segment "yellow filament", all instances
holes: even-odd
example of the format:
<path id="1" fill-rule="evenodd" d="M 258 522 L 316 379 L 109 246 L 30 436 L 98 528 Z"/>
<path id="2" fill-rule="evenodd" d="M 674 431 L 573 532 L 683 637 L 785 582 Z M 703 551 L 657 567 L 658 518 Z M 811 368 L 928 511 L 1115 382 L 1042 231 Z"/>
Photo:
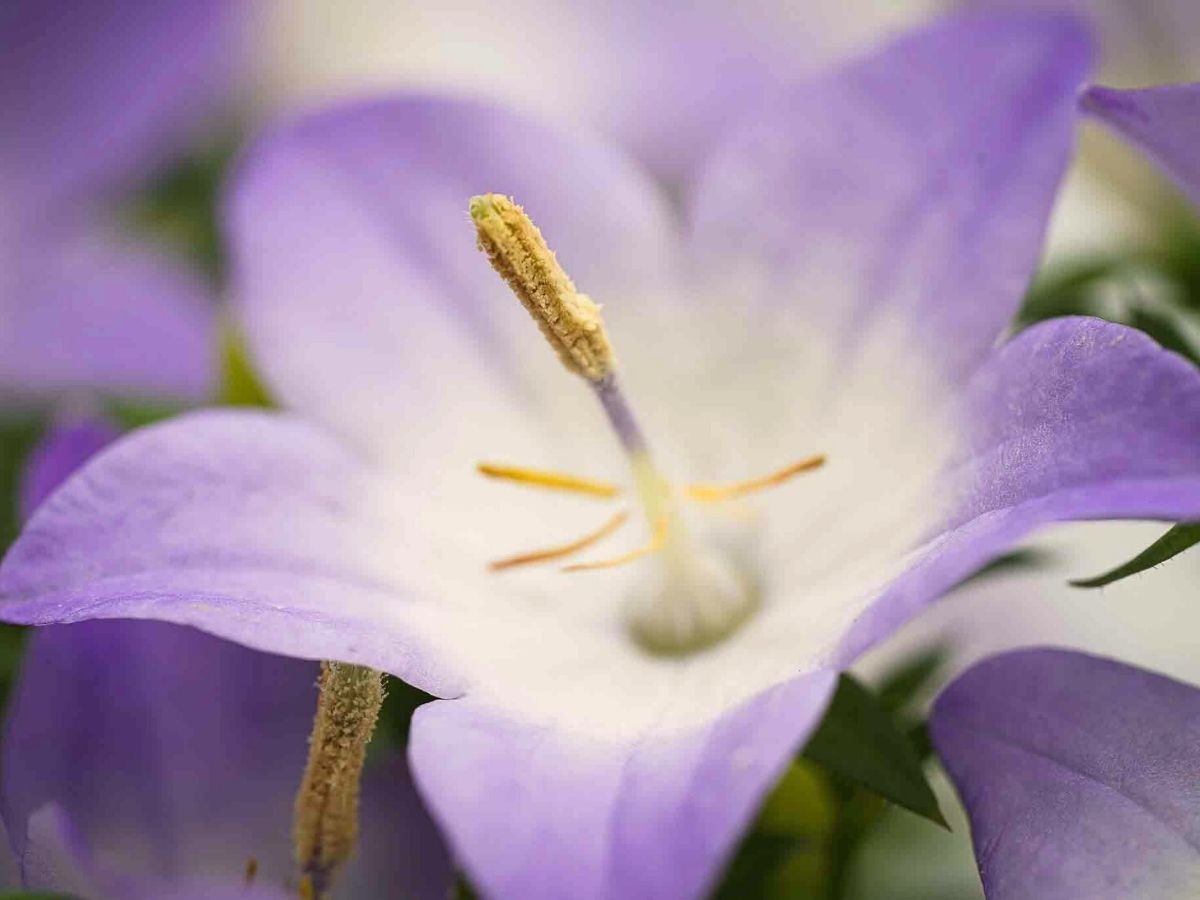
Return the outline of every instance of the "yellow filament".
<path id="1" fill-rule="evenodd" d="M 669 517 L 663 516 L 656 521 L 655 528 L 650 540 L 646 545 L 624 554 L 607 559 L 573 564 L 563 567 L 563 572 L 580 572 L 619 567 L 660 551 L 665 545 L 669 528 Z"/>
<path id="2" fill-rule="evenodd" d="M 692 500 L 702 502 L 717 502 L 735 499 L 754 492 L 779 485 L 802 473 L 816 469 L 824 464 L 826 457 L 821 453 L 799 461 L 762 477 L 725 485 L 703 484 L 694 484 L 686 486 L 684 490 L 687 497 Z"/>
<path id="3" fill-rule="evenodd" d="M 574 476 L 570 474 L 489 463 L 479 463 L 476 470 L 484 476 L 548 489 L 582 494 L 604 498 L 615 498 L 621 492 L 618 487 L 610 483 Z"/>
<path id="4" fill-rule="evenodd" d="M 599 529 L 579 539 L 564 545 L 525 553 L 509 557 L 489 563 L 489 571 L 496 572 L 519 566 L 560 559 L 578 552 L 602 540 L 617 530 L 628 519 L 628 512 L 622 511 L 615 515 Z"/>

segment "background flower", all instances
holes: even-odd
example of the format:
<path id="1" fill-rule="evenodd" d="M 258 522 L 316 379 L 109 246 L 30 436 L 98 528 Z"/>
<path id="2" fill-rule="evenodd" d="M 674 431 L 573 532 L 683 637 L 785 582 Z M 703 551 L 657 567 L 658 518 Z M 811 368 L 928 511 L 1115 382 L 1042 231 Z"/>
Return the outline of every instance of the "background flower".
<path id="1" fill-rule="evenodd" d="M 1200 744 L 1200 689 L 1108 660 L 1057 650 L 1030 650 L 1006 654 L 980 663 L 950 685 L 937 701 L 929 726 L 933 740 L 967 806 L 983 883 L 989 899 L 1059 896 L 1064 898 L 1179 897 L 1188 895 L 1200 881 L 1200 808 L 1196 795 L 1197 748 Z"/>

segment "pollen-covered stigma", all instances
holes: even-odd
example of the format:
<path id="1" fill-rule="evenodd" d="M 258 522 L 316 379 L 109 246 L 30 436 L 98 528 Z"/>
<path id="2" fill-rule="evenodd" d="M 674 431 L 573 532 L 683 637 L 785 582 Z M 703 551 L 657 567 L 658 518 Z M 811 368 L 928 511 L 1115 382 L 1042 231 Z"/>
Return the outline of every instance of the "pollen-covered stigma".
<path id="1" fill-rule="evenodd" d="M 628 459 L 634 492 L 650 534 L 648 543 L 612 557 L 573 562 L 562 567 L 563 572 L 585 572 L 616 567 L 644 560 L 654 566 L 637 596 L 630 598 L 628 625 L 632 638 L 651 654 L 684 655 L 712 646 L 737 630 L 757 609 L 761 600 L 754 579 L 718 548 L 706 546 L 692 536 L 681 514 L 680 499 L 700 503 L 722 503 L 777 486 L 823 465 L 824 455 L 812 455 L 766 475 L 731 484 L 690 484 L 676 488 L 658 471 L 643 432 L 618 381 L 615 356 L 596 303 L 576 289 L 533 222 L 513 200 L 502 195 L 488 194 L 472 198 L 468 209 L 476 227 L 479 247 L 533 318 L 568 370 L 586 380 L 594 391 Z M 608 500 L 622 496 L 622 486 L 570 474 L 481 461 L 477 470 L 484 476 L 549 490 L 569 492 Z M 566 560 L 610 538 L 630 518 L 623 510 L 583 537 L 493 561 L 488 568 L 497 572 L 525 566 Z"/>

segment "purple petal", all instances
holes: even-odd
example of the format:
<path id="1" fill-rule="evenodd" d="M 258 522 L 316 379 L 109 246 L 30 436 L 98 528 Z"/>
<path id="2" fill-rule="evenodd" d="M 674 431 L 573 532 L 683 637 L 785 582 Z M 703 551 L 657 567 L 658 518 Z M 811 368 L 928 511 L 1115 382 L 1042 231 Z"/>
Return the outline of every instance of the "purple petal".
<path id="1" fill-rule="evenodd" d="M 1200 161 L 1197 157 L 1196 147 L 1200 137 L 1200 83 L 1124 91 L 1092 86 L 1083 96 L 1081 103 L 1083 109 L 1105 122 L 1145 152 L 1178 182 L 1180 186 L 1195 203 L 1200 203 Z"/>
<path id="2" fill-rule="evenodd" d="M 0 332 L 0 391 L 40 400 L 63 394 L 98 391 L 152 398 L 198 401 L 206 396 L 215 382 L 216 358 L 214 347 L 216 308 L 210 293 L 196 274 L 159 253 L 92 240 L 25 247 L 0 275 L 0 300 L 6 324 Z"/>
<path id="3" fill-rule="evenodd" d="M 395 522 L 374 498 L 387 494 L 391 485 L 324 432 L 285 415 L 245 411 L 207 411 L 187 415 L 121 439 L 78 473 L 39 507 L 0 568 L 0 614 L 8 621 L 43 624 L 93 618 L 154 618 L 195 626 L 257 648 L 304 658 L 353 660 L 387 670 L 430 692 L 453 696 L 462 689 L 453 672 L 431 665 L 410 622 L 417 611 L 413 591 L 400 579 L 418 574 L 396 561 L 414 525 Z"/>
<path id="4" fill-rule="evenodd" d="M 46 203 L 114 189 L 163 161 L 230 88 L 241 46 L 240 32 L 247 24 L 247 6 L 235 0 L 201 0 L 180 4 L 164 4 L 149 0 L 97 0 L 82 5 L 68 0 L 14 0 L 0 8 L 0 121 L 5 122 L 5 138 L 0 151 L 0 182 L 7 199 L 39 225 L 45 223 Z"/>
<path id="5" fill-rule="evenodd" d="M 41 502 L 92 456 L 117 438 L 119 431 L 113 423 L 102 417 L 72 418 L 61 419 L 53 424 L 31 452 L 26 462 L 21 481 L 19 507 L 22 519 L 27 519 Z"/>
<path id="6" fill-rule="evenodd" d="M 976 665 L 947 688 L 936 703 L 930 723 L 931 737 L 967 808 L 981 876 L 989 898 L 1061 897 L 1100 900 L 1106 898 L 1191 896 L 1200 881 L 1200 805 L 1196 782 L 1200 769 L 1200 690 L 1152 673 L 1078 653 L 1045 649 L 1007 653 Z"/>
<path id="7" fill-rule="evenodd" d="M 400 452 L 417 463 L 422 452 L 444 454 L 468 421 L 474 430 L 511 431 L 520 405 L 547 384 L 563 384 L 551 353 L 529 353 L 530 325 L 478 250 L 465 208 L 471 195 L 492 191 L 513 194 L 544 229 L 570 273 L 597 298 L 639 297 L 654 286 L 671 254 L 668 214 L 652 183 L 626 160 L 585 135 L 562 132 L 487 104 L 403 96 L 345 106 L 291 123 L 263 139 L 240 169 L 225 214 L 234 254 L 234 287 L 258 362 L 285 404 L 312 415 L 393 458 Z"/>
<path id="8" fill-rule="evenodd" d="M 561 898 L 565 889 L 578 898 L 697 897 L 710 888 L 757 806 L 815 726 L 833 690 L 835 674 L 816 671 L 758 695 L 705 728 L 682 733 L 648 734 L 626 743 L 579 739 L 551 725 L 534 725 L 466 700 L 441 702 L 420 708 L 414 721 L 411 752 L 416 779 L 473 881 L 490 897 Z"/>
<path id="9" fill-rule="evenodd" d="M 49 802 L 61 813 L 63 838 L 39 844 L 39 859 L 61 861 L 30 884 L 60 888 L 68 868 L 107 884 L 156 885 L 146 896 L 163 896 L 168 884 L 182 896 L 224 896 L 232 886 L 243 891 L 243 873 L 251 856 L 258 862 L 258 883 L 267 891 L 292 873 L 290 831 L 293 798 L 304 764 L 315 701 L 315 668 L 310 664 L 254 652 L 191 630 L 155 622 L 89 622 L 37 630 L 32 637 L 5 733 L 3 776 L 4 819 L 18 836 L 18 852 L 26 850 L 22 826 Z M 374 789 L 364 797 L 364 817 L 370 840 L 345 875 L 354 878 L 359 867 L 376 879 L 377 896 L 444 897 L 451 875 L 446 855 L 413 791 L 402 760 L 396 759 L 370 775 Z M 26 876 L 32 879 L 30 856 L 26 851 Z"/>
<path id="10" fill-rule="evenodd" d="M 1182 357 L 1167 351 L 1139 331 L 1092 318 L 1062 318 L 1028 329 L 994 354 L 966 386 L 966 402 L 972 422 L 961 466 L 970 493 L 956 515 L 955 525 L 999 511 L 1034 505 L 1053 508 L 1048 518 L 1091 518 L 1108 517 L 1182 519 L 1200 515 L 1200 372 Z"/>
<path id="11" fill-rule="evenodd" d="M 917 344 L 952 375 L 969 369 L 986 352 L 1015 311 L 1039 258 L 1048 215 L 1072 145 L 1076 94 L 1091 57 L 1088 38 L 1073 19 L 1050 15 L 977 16 L 953 17 L 898 41 L 883 51 L 794 93 L 784 106 L 771 106 L 740 125 L 708 170 L 695 201 L 696 253 L 744 282 L 746 269 L 773 272 L 770 294 L 807 307 L 806 314 L 838 316 L 850 339 L 860 338 L 864 319 L 906 321 Z"/>
<path id="12" fill-rule="evenodd" d="M 1095 319 L 1074 317 L 1048 321 L 1026 330 L 994 354 L 966 385 L 965 407 L 971 423 L 959 464 L 950 474 L 960 501 L 946 529 L 856 622 L 836 656 L 846 664 L 1037 527 L 1054 521 L 1117 518 L 1180 520 L 1200 518 L 1200 376 L 1194 366 L 1136 330 Z"/>

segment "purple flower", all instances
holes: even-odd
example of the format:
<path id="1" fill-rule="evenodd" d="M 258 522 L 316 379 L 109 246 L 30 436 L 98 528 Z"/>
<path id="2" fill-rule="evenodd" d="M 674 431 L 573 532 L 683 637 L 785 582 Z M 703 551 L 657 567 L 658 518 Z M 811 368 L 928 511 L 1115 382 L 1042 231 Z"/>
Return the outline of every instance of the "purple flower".
<path id="1" fill-rule="evenodd" d="M 0 570 L 5 619 L 37 623 L 125 617 L 173 620 L 284 655 L 347 660 L 386 670 L 442 698 L 416 714 L 410 751 L 418 784 L 472 879 L 490 896 L 546 897 L 694 896 L 710 885 L 756 805 L 819 719 L 839 669 L 1038 525 L 1066 518 L 1187 517 L 1200 511 L 1200 375 L 1136 331 L 1086 318 L 1046 322 L 995 348 L 1034 267 L 1053 193 L 1068 156 L 1089 43 L 1069 18 L 951 18 L 740 119 L 690 190 L 685 227 L 634 164 L 580 132 L 566 134 L 485 104 L 406 96 L 347 106 L 290 124 L 264 139 L 243 166 L 227 208 L 240 306 L 258 361 L 292 413 L 202 412 L 119 441 L 44 503 Z M 680 501 L 664 519 L 637 516 L 607 541 L 617 555 L 649 539 L 662 550 L 620 567 L 564 574 L 551 565 L 490 572 L 488 563 L 529 548 L 565 543 L 611 519 L 607 501 L 485 482 L 477 462 L 516 463 L 625 484 L 628 463 L 588 394 L 558 364 L 473 247 L 465 211 L 467 197 L 497 189 L 522 201 L 581 288 L 601 302 L 623 383 L 659 465 L 650 475 L 637 451 L 634 467 L 653 497 L 668 477 Z M 788 481 L 782 465 L 823 453 L 825 466 Z M 740 496 L 738 502 L 684 502 L 684 484 L 699 498 Z"/>
<path id="2" fill-rule="evenodd" d="M 213 304 L 202 281 L 179 263 L 113 235 L 106 208 L 180 148 L 229 91 L 244 5 L 230 0 L 205 0 L 184 4 L 104 0 L 83 4 L 52 0 L 14 0 L 0 9 L 0 117 L 5 135 L 0 150 L 0 191 L 5 199 L 0 217 L 0 396 L 37 400 L 95 390 L 195 400 L 205 396 L 212 379 Z"/>
<path id="3" fill-rule="evenodd" d="M 981 662 L 949 686 L 937 700 L 930 723 L 931 737 L 968 810 L 980 873 L 989 900 L 1036 897 L 1082 898 L 1191 897 L 1200 881 L 1200 814 L 1196 776 L 1200 768 L 1200 689 L 1105 659 L 1059 650 L 1039 649 L 1009 653 Z"/>
<path id="4" fill-rule="evenodd" d="M 483 0 L 465 0 L 423 7 L 417 15 L 409 5 L 377 0 L 347 5 L 329 0 L 274 0 L 266 5 L 270 17 L 264 32 L 267 81 L 274 94 L 327 97 L 367 89 L 411 87 L 490 98 L 563 121 L 591 125 L 615 139 L 665 182 L 677 187 L 695 173 L 727 119 L 761 96 L 812 72 L 855 40 L 914 19 L 920 8 L 934 9 L 934 2 L 877 5 L 868 12 L 860 6 L 849 12 L 837 0 L 806 0 L 802 11 L 777 2 L 658 4 L 634 0 L 564 4 L 546 0 L 516 0 L 501 5 Z"/>
<path id="5" fill-rule="evenodd" d="M 4 734 L 3 779 L 0 784 L 3 818 L 27 888 L 67 892 L 87 898 L 294 898 L 290 836 L 292 805 L 302 769 L 316 696 L 316 666 L 262 654 L 178 626 L 129 621 L 88 623 L 37 630 L 31 638 Z M 378 757 L 364 781 L 366 841 L 343 875 L 344 897 L 440 898 L 447 896 L 452 874 L 444 848 L 414 791 L 403 759 Z"/>

